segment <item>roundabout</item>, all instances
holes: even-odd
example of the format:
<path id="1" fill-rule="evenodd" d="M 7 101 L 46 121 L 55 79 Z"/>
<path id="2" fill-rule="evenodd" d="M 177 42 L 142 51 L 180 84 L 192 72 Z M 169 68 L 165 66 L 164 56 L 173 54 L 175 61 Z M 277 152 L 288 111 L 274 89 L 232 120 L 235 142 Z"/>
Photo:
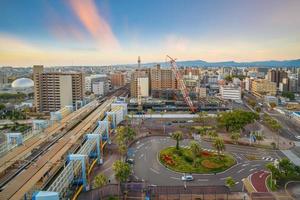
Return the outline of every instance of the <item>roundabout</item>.
<path id="1" fill-rule="evenodd" d="M 152 136 L 143 138 L 132 144 L 129 150 L 129 156 L 127 157 L 134 159 L 133 172 L 134 180 L 143 181 L 153 185 L 166 185 L 181 186 L 185 183 L 181 179 L 184 173 L 174 171 L 164 166 L 159 160 L 159 155 L 161 151 L 169 147 L 174 147 L 176 143 L 174 140 L 166 136 Z M 257 171 L 265 169 L 265 165 L 268 161 L 262 159 L 254 160 L 248 160 L 247 157 L 250 154 L 262 158 L 268 156 L 279 159 L 283 156 L 279 151 L 273 150 L 261 149 L 252 147 L 232 145 L 226 145 L 226 152 L 230 153 L 234 158 L 236 162 L 235 164 L 224 171 L 220 172 L 202 172 L 202 174 L 196 173 L 192 173 L 194 181 L 187 182 L 187 185 L 224 185 L 227 177 L 231 176 L 236 181 L 236 185 L 231 189 L 234 191 L 241 191 L 243 187 L 242 179 L 246 178 L 251 174 Z M 201 141 L 200 144 L 204 151 L 213 152 L 211 142 Z M 188 148 L 191 140 L 185 139 L 180 142 L 180 148 Z"/>
<path id="2" fill-rule="evenodd" d="M 235 159 L 231 155 L 227 154 L 218 154 L 214 152 L 204 151 L 197 152 L 195 156 L 193 152 L 189 147 L 176 149 L 176 148 L 171 146 L 164 149 L 159 152 L 159 161 L 167 168 L 174 171 L 184 173 L 195 173 L 199 174 L 216 173 L 224 171 L 231 167 L 236 163 Z"/>

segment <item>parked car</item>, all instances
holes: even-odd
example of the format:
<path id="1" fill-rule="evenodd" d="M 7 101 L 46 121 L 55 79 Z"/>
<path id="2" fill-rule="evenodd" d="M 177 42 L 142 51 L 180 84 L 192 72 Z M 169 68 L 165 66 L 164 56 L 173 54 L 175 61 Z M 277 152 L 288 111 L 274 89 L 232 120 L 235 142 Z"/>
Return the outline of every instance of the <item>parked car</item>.
<path id="1" fill-rule="evenodd" d="M 130 158 L 129 158 L 125 161 L 129 164 L 134 164 L 134 159 Z"/>

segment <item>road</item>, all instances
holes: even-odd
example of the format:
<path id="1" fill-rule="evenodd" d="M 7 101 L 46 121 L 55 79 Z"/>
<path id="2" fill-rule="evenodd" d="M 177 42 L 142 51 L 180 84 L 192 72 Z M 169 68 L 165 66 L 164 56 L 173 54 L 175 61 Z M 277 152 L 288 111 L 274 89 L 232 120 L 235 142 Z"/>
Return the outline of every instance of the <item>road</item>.
<path id="1" fill-rule="evenodd" d="M 133 153 L 132 157 L 135 161 L 133 168 L 135 178 L 139 180 L 145 181 L 155 185 L 184 185 L 180 177 L 184 174 L 171 171 L 164 167 L 158 160 L 158 152 L 166 147 L 175 145 L 175 141 L 168 137 L 158 136 L 154 136 L 142 139 L 131 146 L 131 150 Z M 190 185 L 223 185 L 227 176 L 232 176 L 237 183 L 233 190 L 238 191 L 242 191 L 242 179 L 257 171 L 264 170 L 265 164 L 273 160 L 281 158 L 285 156 L 279 151 L 262 149 L 251 147 L 232 145 L 226 145 L 226 151 L 230 152 L 237 159 L 237 164 L 226 171 L 216 174 L 193 174 L 195 180 L 187 184 Z M 202 148 L 208 149 L 212 149 L 209 142 L 202 141 L 200 144 Z M 250 161 L 245 157 L 248 155 L 255 155 L 259 160 Z M 184 140 L 180 142 L 181 146 L 187 146 L 191 140 Z"/>
<path id="2" fill-rule="evenodd" d="M 282 129 L 280 132 L 280 134 L 281 136 L 294 141 L 300 141 L 300 140 L 297 139 L 296 136 L 300 136 L 300 125 L 295 122 L 289 118 L 289 117 L 274 110 L 272 110 L 268 111 L 267 109 L 263 109 L 264 112 L 268 114 L 274 118 L 282 125 Z"/>

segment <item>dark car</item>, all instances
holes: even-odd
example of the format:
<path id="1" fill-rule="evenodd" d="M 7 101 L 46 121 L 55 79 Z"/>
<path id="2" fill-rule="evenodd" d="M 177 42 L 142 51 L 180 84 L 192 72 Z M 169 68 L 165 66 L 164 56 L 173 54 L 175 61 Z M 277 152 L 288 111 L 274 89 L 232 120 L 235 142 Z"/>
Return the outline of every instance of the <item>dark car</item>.
<path id="1" fill-rule="evenodd" d="M 129 164 L 134 164 L 134 159 L 130 158 L 129 158 L 125 161 Z"/>

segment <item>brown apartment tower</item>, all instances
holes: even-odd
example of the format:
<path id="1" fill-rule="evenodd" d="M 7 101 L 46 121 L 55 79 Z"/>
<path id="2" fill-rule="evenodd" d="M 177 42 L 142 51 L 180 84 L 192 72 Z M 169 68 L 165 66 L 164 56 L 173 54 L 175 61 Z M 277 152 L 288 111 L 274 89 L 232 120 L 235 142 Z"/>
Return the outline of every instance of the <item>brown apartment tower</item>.
<path id="1" fill-rule="evenodd" d="M 82 101 L 84 97 L 84 77 L 83 73 L 79 73 L 75 72 L 73 73 L 51 72 L 43 72 L 43 65 L 34 65 L 33 68 L 34 90 L 34 105 L 37 112 L 51 112 L 56 111 L 62 108 L 67 105 L 75 106 L 76 101 Z"/>
<path id="2" fill-rule="evenodd" d="M 151 91 L 154 90 L 158 90 L 173 89 L 177 89 L 177 82 L 175 77 L 171 69 L 162 69 L 161 70 L 160 65 L 155 66 L 157 67 L 151 68 L 150 73 Z"/>

